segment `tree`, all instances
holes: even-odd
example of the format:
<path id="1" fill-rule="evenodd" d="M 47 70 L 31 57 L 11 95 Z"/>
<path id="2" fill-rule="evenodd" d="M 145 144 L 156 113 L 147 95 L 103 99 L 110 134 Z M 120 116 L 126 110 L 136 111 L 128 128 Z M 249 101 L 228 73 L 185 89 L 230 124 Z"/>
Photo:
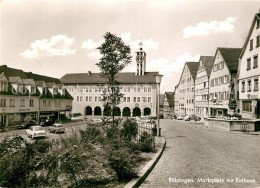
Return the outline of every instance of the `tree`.
<path id="1" fill-rule="evenodd" d="M 105 41 L 105 42 L 101 44 L 101 46 L 97 48 L 102 56 L 100 60 L 96 65 L 100 68 L 101 74 L 101 76 L 107 79 L 107 81 L 106 85 L 107 85 L 106 89 L 103 89 L 103 98 L 102 100 L 104 104 L 104 107 L 110 107 L 112 114 L 111 112 L 112 118 L 112 122 L 113 128 L 115 123 L 114 112 L 114 108 L 120 104 L 120 101 L 124 94 L 120 93 L 119 82 L 115 79 L 117 78 L 117 74 L 124 69 L 126 65 L 128 65 L 131 61 L 131 51 L 130 46 L 125 44 L 120 37 L 115 36 L 117 35 L 112 34 L 108 32 L 104 35 Z"/>

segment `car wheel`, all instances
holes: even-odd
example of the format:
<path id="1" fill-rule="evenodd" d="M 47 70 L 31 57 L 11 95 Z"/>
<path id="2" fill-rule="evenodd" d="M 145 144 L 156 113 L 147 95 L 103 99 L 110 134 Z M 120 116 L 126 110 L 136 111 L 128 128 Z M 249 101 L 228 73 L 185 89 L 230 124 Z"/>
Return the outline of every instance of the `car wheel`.
<path id="1" fill-rule="evenodd" d="M 190 121 L 190 118 L 188 118 L 187 121 Z"/>
<path id="2" fill-rule="evenodd" d="M 201 119 L 202 118 L 198 118 L 197 121 L 200 121 Z"/>

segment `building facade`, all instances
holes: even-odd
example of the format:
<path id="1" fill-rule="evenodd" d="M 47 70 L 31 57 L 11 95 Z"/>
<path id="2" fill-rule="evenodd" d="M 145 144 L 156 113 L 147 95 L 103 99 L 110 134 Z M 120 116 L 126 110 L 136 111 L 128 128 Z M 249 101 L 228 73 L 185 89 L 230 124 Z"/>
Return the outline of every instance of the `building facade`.
<path id="1" fill-rule="evenodd" d="M 175 106 L 175 111 L 179 113 L 176 114 L 179 116 L 184 116 L 195 113 L 195 91 L 194 93 L 196 75 L 199 63 L 200 62 L 186 62 L 183 69 L 178 86 L 175 91 L 178 92 L 174 95 L 178 98 L 175 99 L 178 101 L 176 105 Z"/>
<path id="2" fill-rule="evenodd" d="M 165 92 L 163 99 L 163 112 L 164 118 L 169 118 L 173 116 L 174 114 L 174 94 L 175 96 L 174 92 Z"/>
<path id="3" fill-rule="evenodd" d="M 199 62 L 199 64 L 198 69 L 196 74 L 197 74 L 195 82 L 195 114 L 201 117 L 208 116 L 209 109 L 209 78 L 212 68 L 214 61 L 214 56 L 201 56 Z"/>
<path id="4" fill-rule="evenodd" d="M 237 78 L 239 82 L 239 101 L 241 108 L 241 114 L 243 118 L 256 118 L 260 119 L 260 95 L 259 88 L 260 70 L 259 66 L 260 46 L 260 13 L 255 14 L 255 15 L 247 37 L 240 56 L 239 61 L 239 70 Z"/>
<path id="5" fill-rule="evenodd" d="M 236 94 L 238 90 L 238 86 L 236 78 L 238 67 L 238 59 L 241 52 L 241 48 L 217 48 L 214 61 L 213 67 L 211 71 L 210 78 L 209 96 L 209 100 L 210 116 L 215 117 L 222 117 L 226 116 L 231 113 L 229 110 L 229 105 L 228 107 L 230 96 L 230 87 L 231 81 L 234 85 L 235 93 Z M 239 111 L 239 104 L 237 107 L 238 113 Z M 235 97 L 236 101 L 237 99 L 237 94 Z"/>
<path id="6" fill-rule="evenodd" d="M 157 72 L 145 72 L 146 64 L 146 54 L 141 47 L 139 52 L 137 52 L 136 61 L 137 65 L 136 72 L 126 72 L 118 73 L 117 80 L 120 84 L 120 90 L 124 95 L 120 104 L 116 107 L 114 112 L 115 116 L 137 116 L 156 115 L 156 98 L 157 88 L 156 84 L 155 75 L 160 74 Z M 102 101 L 103 88 L 102 86 L 106 84 L 107 80 L 99 75 L 101 73 L 91 73 L 90 71 L 87 73 L 67 74 L 62 77 L 61 81 L 66 87 L 69 92 L 74 98 L 72 108 L 72 113 L 80 113 L 85 116 L 96 116 L 109 115 L 112 111 L 108 108 L 104 108 Z"/>
<path id="7" fill-rule="evenodd" d="M 5 126 L 9 126 L 16 125 L 22 122 L 32 120 L 37 120 L 38 122 L 43 118 L 49 118 L 52 116 L 57 119 L 62 113 L 65 117 L 71 111 L 72 105 L 72 98 L 64 87 L 62 90 L 61 86 L 51 85 L 47 84 L 51 81 L 60 85 L 60 81 L 57 79 L 40 75 L 34 74 L 30 72 L 28 73 L 21 70 L 15 69 L 2 65 L 0 68 L 0 124 Z M 46 85 L 45 80 L 47 83 Z"/>

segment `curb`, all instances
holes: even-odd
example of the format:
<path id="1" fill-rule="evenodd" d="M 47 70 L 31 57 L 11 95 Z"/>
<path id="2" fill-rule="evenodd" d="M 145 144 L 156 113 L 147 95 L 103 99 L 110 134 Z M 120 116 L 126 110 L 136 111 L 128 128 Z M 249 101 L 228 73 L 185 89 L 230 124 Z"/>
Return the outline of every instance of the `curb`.
<path id="1" fill-rule="evenodd" d="M 163 147 L 159 150 L 157 152 L 152 158 L 146 165 L 138 174 L 139 178 L 138 179 L 134 179 L 127 184 L 124 188 L 135 188 L 140 186 L 144 181 L 153 169 L 159 160 L 163 153 L 165 149 L 166 145 L 166 141 L 164 137 L 159 137 L 162 138 Z"/>

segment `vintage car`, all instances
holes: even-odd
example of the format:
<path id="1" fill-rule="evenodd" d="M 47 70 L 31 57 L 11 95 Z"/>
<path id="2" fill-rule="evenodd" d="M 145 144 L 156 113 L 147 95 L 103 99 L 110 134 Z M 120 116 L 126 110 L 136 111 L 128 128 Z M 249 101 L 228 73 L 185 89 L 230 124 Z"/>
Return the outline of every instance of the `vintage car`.
<path id="1" fill-rule="evenodd" d="M 91 122 L 92 123 L 94 124 L 101 125 L 103 121 L 101 120 L 103 119 L 92 119 Z M 108 123 L 110 120 L 111 119 L 107 119 Z"/>
<path id="2" fill-rule="evenodd" d="M 38 126 L 34 126 L 28 127 L 30 128 L 26 130 L 26 132 L 27 136 L 32 138 L 33 139 L 37 137 L 44 137 L 46 136 L 46 132 L 45 129 L 44 131 L 42 127 L 37 125 Z"/>
<path id="3" fill-rule="evenodd" d="M 65 129 L 61 123 L 54 123 L 49 129 L 50 132 L 53 133 L 64 133 L 65 131 Z"/>
<path id="4" fill-rule="evenodd" d="M 29 120 L 31 121 L 27 121 L 22 123 L 17 126 L 18 129 L 27 129 L 31 126 L 35 125 L 37 123 L 33 120 Z"/>
<path id="5" fill-rule="evenodd" d="M 183 117 L 182 116 L 178 116 L 177 119 L 178 120 L 183 120 Z"/>
<path id="6" fill-rule="evenodd" d="M 186 121 L 195 120 L 195 121 L 199 121 L 202 119 L 200 117 L 195 115 L 196 114 L 191 114 L 184 117 L 185 122 Z"/>

